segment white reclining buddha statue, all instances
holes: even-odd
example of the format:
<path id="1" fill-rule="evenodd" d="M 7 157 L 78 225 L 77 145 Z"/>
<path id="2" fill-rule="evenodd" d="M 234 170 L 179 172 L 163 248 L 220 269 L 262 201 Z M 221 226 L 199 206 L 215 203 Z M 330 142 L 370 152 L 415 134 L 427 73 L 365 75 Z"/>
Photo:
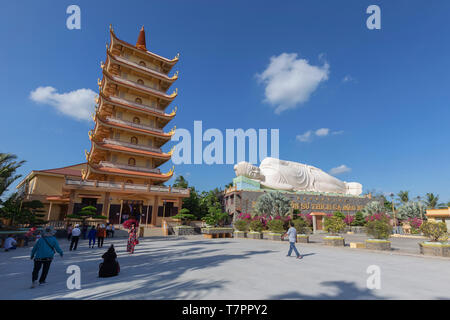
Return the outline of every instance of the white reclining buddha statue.
<path id="1" fill-rule="evenodd" d="M 253 165 L 245 161 L 237 163 L 234 167 L 236 176 L 244 176 L 253 180 L 258 181 L 261 185 L 272 189 L 290 191 L 307 191 L 344 194 L 353 195 L 360 195 L 362 192 L 362 184 L 355 182 L 345 182 L 338 179 L 315 167 L 300 163 L 289 161 L 280 160 L 275 158 L 267 157 L 261 163 L 259 167 Z"/>

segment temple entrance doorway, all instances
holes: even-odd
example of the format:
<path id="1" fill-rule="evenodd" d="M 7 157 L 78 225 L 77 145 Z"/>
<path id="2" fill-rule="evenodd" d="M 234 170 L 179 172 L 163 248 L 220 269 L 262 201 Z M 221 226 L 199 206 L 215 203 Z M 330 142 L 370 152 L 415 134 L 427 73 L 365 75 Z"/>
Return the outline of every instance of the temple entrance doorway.
<path id="1" fill-rule="evenodd" d="M 141 200 L 123 200 L 122 210 L 121 215 L 121 223 L 122 223 L 129 219 L 134 219 L 138 221 L 140 225 L 141 223 L 141 217 L 143 213 L 143 201 Z"/>

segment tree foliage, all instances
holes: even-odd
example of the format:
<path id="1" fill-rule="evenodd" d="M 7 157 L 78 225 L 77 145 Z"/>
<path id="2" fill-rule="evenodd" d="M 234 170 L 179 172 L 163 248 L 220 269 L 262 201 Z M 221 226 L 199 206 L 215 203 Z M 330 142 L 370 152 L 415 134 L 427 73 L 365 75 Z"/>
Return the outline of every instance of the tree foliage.
<path id="1" fill-rule="evenodd" d="M 425 209 L 421 202 L 414 202 L 410 201 L 410 202 L 405 203 L 398 208 L 397 211 L 397 218 L 401 219 L 416 218 L 420 218 L 422 214 L 425 214 Z"/>
<path id="2" fill-rule="evenodd" d="M 428 221 L 423 223 L 420 227 L 420 231 L 433 242 L 441 241 L 445 241 L 448 239 L 447 230 L 446 224 L 444 222 L 440 222 Z"/>
<path id="3" fill-rule="evenodd" d="M 275 217 L 278 216 L 285 216 L 289 213 L 291 209 L 290 200 L 283 195 L 282 193 L 278 192 L 268 192 L 258 198 L 255 205 L 255 210 L 254 214 L 259 214 L 259 215 Z"/>
<path id="4" fill-rule="evenodd" d="M 361 210 L 363 211 L 361 211 L 364 216 L 364 217 L 379 213 L 383 213 L 385 212 L 385 208 L 383 204 L 382 204 L 378 201 L 371 201 Z"/>
<path id="5" fill-rule="evenodd" d="M 332 234 L 337 234 L 341 232 L 345 229 L 346 225 L 344 221 L 344 220 L 337 216 L 332 216 L 328 217 L 325 217 L 324 224 L 324 230 Z"/>
<path id="6" fill-rule="evenodd" d="M 7 200 L 2 203 L 2 207 L 0 210 L 0 215 L 4 218 L 11 219 L 11 224 L 13 225 L 17 224 L 30 225 L 37 225 L 47 223 L 44 219 L 45 215 L 43 210 L 44 206 L 42 202 L 37 200 L 29 201 L 24 201 L 17 193 L 13 193 Z"/>
<path id="7" fill-rule="evenodd" d="M 392 232 L 392 228 L 390 224 L 388 219 L 382 219 L 378 220 L 368 221 L 366 224 L 366 231 L 367 235 L 371 236 L 376 239 L 388 239 Z"/>
<path id="8" fill-rule="evenodd" d="M 7 153 L 0 153 L 0 197 L 2 197 L 12 183 L 21 177 L 21 175 L 17 175 L 16 170 L 26 161 L 17 161 L 17 156 L 13 154 Z"/>

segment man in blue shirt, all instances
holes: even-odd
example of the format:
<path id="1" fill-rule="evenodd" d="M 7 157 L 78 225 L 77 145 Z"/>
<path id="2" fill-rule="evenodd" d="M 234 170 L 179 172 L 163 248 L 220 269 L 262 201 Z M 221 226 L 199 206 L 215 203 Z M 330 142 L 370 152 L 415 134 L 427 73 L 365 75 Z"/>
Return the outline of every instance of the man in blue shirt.
<path id="1" fill-rule="evenodd" d="M 291 220 L 290 225 L 290 227 L 286 233 L 282 236 L 285 237 L 287 234 L 289 238 L 290 247 L 287 256 L 290 256 L 293 250 L 295 251 L 297 258 L 297 259 L 301 259 L 302 257 L 296 248 L 296 245 L 295 247 L 297 233 L 293 223 Z"/>

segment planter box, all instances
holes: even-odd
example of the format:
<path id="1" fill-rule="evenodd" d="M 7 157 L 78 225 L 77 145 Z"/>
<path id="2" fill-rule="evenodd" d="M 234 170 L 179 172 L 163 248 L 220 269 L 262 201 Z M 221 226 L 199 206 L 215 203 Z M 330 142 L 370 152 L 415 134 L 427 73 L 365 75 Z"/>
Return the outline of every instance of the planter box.
<path id="1" fill-rule="evenodd" d="M 449 242 L 445 243 L 437 242 L 421 242 L 423 243 L 419 243 L 420 251 L 420 253 L 424 255 L 437 256 L 446 257 L 450 257 L 450 244 Z"/>
<path id="2" fill-rule="evenodd" d="M 250 232 L 248 233 L 247 234 L 247 238 L 254 239 L 262 239 L 262 234 L 259 232 Z"/>
<path id="3" fill-rule="evenodd" d="M 377 250 L 391 250 L 391 241 L 386 240 L 374 239 L 369 239 L 365 241 L 365 245 L 366 249 Z"/>
<path id="4" fill-rule="evenodd" d="M 309 243 L 309 236 L 307 235 L 299 234 L 301 235 L 297 235 L 297 242 L 300 243 Z"/>
<path id="5" fill-rule="evenodd" d="M 267 234 L 267 239 L 275 241 L 282 241 L 281 237 L 282 235 L 282 233 L 273 233 L 271 232 Z"/>
<path id="6" fill-rule="evenodd" d="M 223 227 L 221 228 L 202 228 L 201 231 L 205 238 L 231 238 L 234 230 L 232 229 L 234 228 L 227 228 Z"/>
<path id="7" fill-rule="evenodd" d="M 337 236 L 329 236 L 323 238 L 324 242 L 325 245 L 339 247 L 344 247 L 345 245 L 345 241 L 343 237 Z"/>
<path id="8" fill-rule="evenodd" d="M 234 231 L 233 235 L 234 235 L 235 238 L 246 238 L 247 234 L 247 232 L 243 231 Z"/>
<path id="9" fill-rule="evenodd" d="M 268 240 L 269 238 L 269 236 L 268 236 L 270 232 L 266 231 L 263 231 L 262 234 L 262 239 L 264 239 Z"/>
<path id="10" fill-rule="evenodd" d="M 188 226 L 174 226 L 173 228 L 174 234 L 179 236 L 186 235 L 194 235 L 196 234 L 195 229 L 194 227 Z"/>

